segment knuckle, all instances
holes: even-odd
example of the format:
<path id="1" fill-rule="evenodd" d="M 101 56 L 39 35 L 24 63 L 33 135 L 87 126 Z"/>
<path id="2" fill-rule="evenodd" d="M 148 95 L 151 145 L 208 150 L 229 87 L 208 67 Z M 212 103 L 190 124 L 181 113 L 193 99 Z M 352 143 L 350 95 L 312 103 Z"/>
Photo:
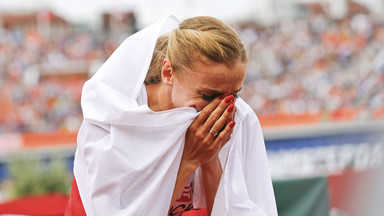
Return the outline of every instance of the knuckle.
<path id="1" fill-rule="evenodd" d="M 222 109 L 226 109 L 230 104 L 231 103 L 227 103 L 223 101 L 219 104 L 218 108 L 219 107 Z"/>
<path id="2" fill-rule="evenodd" d="M 220 116 L 216 113 L 212 113 L 210 116 L 210 120 L 211 119 L 214 121 L 218 120 Z"/>
<path id="3" fill-rule="evenodd" d="M 196 124 L 191 124 L 188 129 L 188 131 L 192 132 L 196 132 L 197 128 Z"/>
<path id="4" fill-rule="evenodd" d="M 223 141 L 223 136 L 218 136 L 216 139 L 217 142 L 220 143 Z"/>
<path id="5" fill-rule="evenodd" d="M 224 145 L 231 139 L 231 135 L 228 135 L 224 141 L 223 144 Z"/>
<path id="6" fill-rule="evenodd" d="M 207 116 L 209 116 L 210 112 L 208 109 L 204 109 L 202 110 L 200 115 Z"/>
<path id="7" fill-rule="evenodd" d="M 205 138 L 205 134 L 201 131 L 197 131 L 195 134 L 197 140 L 203 140 Z"/>

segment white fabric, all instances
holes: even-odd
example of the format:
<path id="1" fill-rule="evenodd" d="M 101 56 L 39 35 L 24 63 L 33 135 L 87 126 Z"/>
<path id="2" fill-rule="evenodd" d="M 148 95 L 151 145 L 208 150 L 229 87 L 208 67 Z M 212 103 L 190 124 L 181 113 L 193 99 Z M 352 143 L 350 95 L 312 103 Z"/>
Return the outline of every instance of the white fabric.
<path id="1" fill-rule="evenodd" d="M 152 112 L 146 104 L 146 96 L 143 82 L 150 63 L 157 37 L 177 27 L 178 21 L 171 16 L 152 25 L 126 39 L 99 70 L 83 87 L 82 102 L 84 120 L 78 135 L 78 145 L 75 157 L 74 174 L 85 210 L 88 216 L 99 215 L 131 215 L 166 216 L 168 211 L 183 149 L 186 130 L 198 113 L 192 108 L 180 108 L 159 112 Z M 237 122 L 231 140 L 220 152 L 220 157 L 223 167 L 223 174 L 216 197 L 212 216 L 234 215 L 277 215 L 276 207 L 261 129 L 256 116 L 246 103 L 240 99 L 236 103 L 237 110 L 235 121 Z M 194 195 L 194 202 L 199 205 L 204 205 L 201 190 L 197 189 Z M 201 185 L 197 171 L 195 177 L 196 186 Z"/>
<path id="2" fill-rule="evenodd" d="M 215 200 L 212 215 L 223 216 L 237 216 L 235 215 L 248 216 L 277 215 L 275 200 L 273 191 L 264 141 L 260 124 L 256 116 L 253 111 L 243 100 L 239 98 L 236 103 L 236 115 L 235 119 L 236 125 L 233 132 L 231 140 L 226 144 L 226 148 L 220 152 L 220 158 L 223 165 L 223 174 L 219 186 Z"/>

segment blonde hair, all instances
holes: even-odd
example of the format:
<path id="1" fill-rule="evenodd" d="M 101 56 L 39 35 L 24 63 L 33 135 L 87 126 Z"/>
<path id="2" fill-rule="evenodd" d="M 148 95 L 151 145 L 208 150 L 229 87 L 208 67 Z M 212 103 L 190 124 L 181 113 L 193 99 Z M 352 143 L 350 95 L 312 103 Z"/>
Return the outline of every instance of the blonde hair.
<path id="1" fill-rule="evenodd" d="M 175 29 L 169 33 L 158 38 L 155 48 L 150 67 L 147 74 L 145 81 L 146 84 L 153 84 L 161 82 L 161 72 L 162 64 L 165 58 L 169 59 L 175 72 L 181 71 L 184 69 L 192 69 L 192 63 L 203 55 L 213 62 L 224 63 L 229 65 L 239 60 L 244 63 L 248 61 L 246 52 L 243 44 L 234 30 L 230 26 L 215 18 L 204 16 L 200 16 L 184 20 L 177 29 Z"/>

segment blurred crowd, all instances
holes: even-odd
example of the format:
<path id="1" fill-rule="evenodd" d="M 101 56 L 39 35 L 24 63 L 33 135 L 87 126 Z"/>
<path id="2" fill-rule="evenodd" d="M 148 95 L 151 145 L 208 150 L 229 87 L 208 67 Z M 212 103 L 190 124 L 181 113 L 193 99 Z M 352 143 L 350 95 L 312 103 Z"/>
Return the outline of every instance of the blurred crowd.
<path id="1" fill-rule="evenodd" d="M 233 25 L 248 48 L 250 61 L 246 78 L 241 95 L 254 109 L 258 115 L 281 113 L 307 113 L 330 112 L 342 109 L 357 109 L 361 114 L 361 118 L 370 118 L 370 111 L 384 106 L 384 24 L 365 15 L 358 15 L 350 19 L 339 21 L 330 20 L 323 16 L 314 16 L 309 18 L 285 21 L 273 26 L 261 26 L 253 23 Z M 119 41 L 90 32 L 68 31 L 45 38 L 35 29 L 0 29 L 0 133 L 71 131 L 76 132 L 82 121 L 80 102 L 81 87 L 86 79 L 88 79 L 115 49 Z M 79 76 L 72 74 L 84 74 Z"/>
<path id="2" fill-rule="evenodd" d="M 371 118 L 371 112 L 384 106 L 384 22 L 372 19 L 369 15 L 358 14 L 349 19 L 335 21 L 320 15 L 309 17 L 305 19 L 281 21 L 278 25 L 267 28 L 253 25 L 237 26 L 238 31 L 248 47 L 250 59 L 245 88 L 241 94 L 254 109 L 258 115 L 278 113 L 329 113 L 341 110 L 352 110 L 358 113 L 357 118 L 364 119 Z"/>
<path id="3" fill-rule="evenodd" d="M 88 77 L 89 67 L 92 67 L 92 62 L 105 60 L 113 48 L 113 44 L 102 38 L 98 38 L 90 33 L 70 31 L 63 33 L 52 35 L 49 39 L 45 38 L 34 28 L 22 29 L 8 29 L 2 28 L 0 34 L 0 133 L 35 132 L 77 131 L 82 119 L 80 103 L 80 98 L 82 85 Z"/>

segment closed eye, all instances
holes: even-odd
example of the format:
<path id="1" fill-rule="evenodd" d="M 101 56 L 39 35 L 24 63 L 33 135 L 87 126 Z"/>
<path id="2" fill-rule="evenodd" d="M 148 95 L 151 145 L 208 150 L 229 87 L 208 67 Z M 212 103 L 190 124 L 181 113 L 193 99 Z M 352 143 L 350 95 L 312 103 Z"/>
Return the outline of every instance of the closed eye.
<path id="1" fill-rule="evenodd" d="M 218 95 L 215 94 L 211 95 L 201 94 L 201 96 L 204 100 L 209 101 L 211 101 L 215 99 Z"/>

